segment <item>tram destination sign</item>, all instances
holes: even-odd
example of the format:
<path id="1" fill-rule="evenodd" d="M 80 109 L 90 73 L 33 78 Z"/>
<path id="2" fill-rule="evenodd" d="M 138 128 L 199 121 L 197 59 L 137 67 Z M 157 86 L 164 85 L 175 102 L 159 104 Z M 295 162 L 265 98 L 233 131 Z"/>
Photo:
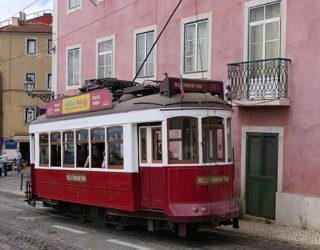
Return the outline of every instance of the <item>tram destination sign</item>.
<path id="1" fill-rule="evenodd" d="M 91 92 L 70 97 L 67 97 L 53 100 L 48 103 L 46 114 L 46 118 L 50 118 L 86 112 L 103 110 L 112 108 L 112 96 L 109 90 L 105 89 L 100 89 Z"/>
<path id="2" fill-rule="evenodd" d="M 196 182 L 198 185 L 202 185 L 217 184 L 221 184 L 229 182 L 229 177 L 227 176 L 199 176 L 198 178 L 197 176 Z"/>
<path id="3" fill-rule="evenodd" d="M 205 92 L 210 93 L 218 96 L 223 99 L 223 82 L 221 81 L 207 80 L 193 79 L 170 77 L 166 77 L 162 82 L 160 85 L 160 92 L 163 93 L 168 93 L 169 97 L 175 94 L 176 93 L 180 92 L 182 87 L 185 92 L 199 92 L 203 93 Z"/>

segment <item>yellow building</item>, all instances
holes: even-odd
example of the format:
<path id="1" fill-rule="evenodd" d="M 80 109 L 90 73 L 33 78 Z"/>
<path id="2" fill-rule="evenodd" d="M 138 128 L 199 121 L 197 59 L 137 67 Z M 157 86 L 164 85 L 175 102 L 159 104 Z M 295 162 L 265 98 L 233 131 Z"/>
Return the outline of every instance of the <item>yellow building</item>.
<path id="1" fill-rule="evenodd" d="M 26 79 L 35 81 L 35 90 L 51 90 L 52 80 L 51 66 L 52 56 L 52 18 L 51 14 L 45 14 L 42 16 L 26 20 L 25 15 L 22 13 L 19 18 L 13 16 L 11 24 L 0 28 L 0 106 L 0 137 L 1 149 L 6 151 L 10 158 L 15 158 L 16 148 L 20 148 L 23 158 L 29 161 L 29 147 L 28 124 L 37 116 L 45 112 L 46 103 L 38 98 L 32 98 L 25 93 L 24 86 Z"/>

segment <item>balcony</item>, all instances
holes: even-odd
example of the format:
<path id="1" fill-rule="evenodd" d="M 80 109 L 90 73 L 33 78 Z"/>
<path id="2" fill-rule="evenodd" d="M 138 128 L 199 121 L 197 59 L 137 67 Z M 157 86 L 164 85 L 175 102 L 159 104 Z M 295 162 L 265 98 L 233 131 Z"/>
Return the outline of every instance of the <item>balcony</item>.
<path id="1" fill-rule="evenodd" d="M 233 106 L 290 106 L 290 103 L 288 95 L 288 66 L 291 61 L 290 59 L 276 58 L 272 59 L 254 61 L 235 63 L 228 64 L 228 78 L 231 89 L 229 93 L 229 97 Z"/>

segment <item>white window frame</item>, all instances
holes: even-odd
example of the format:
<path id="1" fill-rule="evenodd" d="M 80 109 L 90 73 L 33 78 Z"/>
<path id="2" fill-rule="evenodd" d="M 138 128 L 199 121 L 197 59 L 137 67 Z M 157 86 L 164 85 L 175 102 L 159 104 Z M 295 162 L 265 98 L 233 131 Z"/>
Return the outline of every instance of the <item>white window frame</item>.
<path id="1" fill-rule="evenodd" d="M 249 13 L 251 8 L 257 7 L 261 5 L 265 5 L 280 2 L 280 20 L 281 18 L 280 25 L 280 57 L 285 57 L 286 41 L 286 30 L 287 8 L 287 0 L 252 0 L 244 3 L 244 25 L 243 46 L 243 61 L 248 61 L 249 59 Z"/>
<path id="2" fill-rule="evenodd" d="M 99 43 L 109 41 L 111 40 L 112 42 L 112 53 L 111 51 L 112 57 L 112 65 L 111 78 L 115 77 L 115 37 L 116 36 L 112 35 L 110 36 L 109 36 L 97 39 L 96 42 L 96 78 L 98 78 L 99 72 L 99 62 L 98 64 L 99 58 L 99 53 L 98 51 L 99 47 Z M 107 54 L 108 54 L 108 52 L 104 53 Z"/>
<path id="3" fill-rule="evenodd" d="M 205 13 L 195 16 L 184 18 L 181 21 L 181 25 L 180 38 L 181 42 L 180 49 L 180 74 L 185 78 L 191 78 L 200 79 L 198 78 L 210 79 L 211 77 L 211 69 L 212 61 L 211 63 L 212 53 L 212 12 L 207 12 L 209 13 Z M 185 50 L 184 52 L 185 42 L 185 28 L 186 24 L 204 20 L 206 19 L 208 22 L 208 26 L 207 24 L 208 32 L 207 48 L 208 54 L 207 70 L 202 72 L 197 72 L 185 73 L 184 70 L 184 63 L 185 55 L 184 57 Z"/>
<path id="4" fill-rule="evenodd" d="M 69 0 L 67 2 L 66 0 L 67 8 L 67 14 L 69 14 L 73 12 L 78 11 L 82 9 L 82 0 L 79 0 L 79 5 L 74 7 L 70 8 L 69 2 L 71 1 Z"/>
<path id="5" fill-rule="evenodd" d="M 52 90 L 52 73 L 47 73 L 46 76 L 47 84 L 46 88 L 47 86 L 47 89 Z M 51 75 L 51 87 L 49 87 L 49 78 Z"/>
<path id="6" fill-rule="evenodd" d="M 53 42 L 52 38 L 48 38 L 47 41 L 47 55 L 51 56 L 53 52 Z M 50 41 L 51 43 L 51 48 L 50 45 Z"/>
<path id="7" fill-rule="evenodd" d="M 34 89 L 37 89 L 36 83 L 37 83 L 36 77 L 36 73 L 32 72 L 29 72 L 25 73 L 25 78 L 23 82 L 25 82 L 27 80 L 27 76 L 30 75 L 34 75 Z"/>
<path id="8" fill-rule="evenodd" d="M 24 122 L 27 123 L 31 123 L 36 117 L 36 112 L 35 108 L 29 107 L 28 108 L 24 108 Z M 31 111 L 32 111 L 32 118 L 30 121 L 28 118 L 28 112 Z"/>
<path id="9" fill-rule="evenodd" d="M 133 62 L 133 78 L 136 74 L 137 70 L 138 70 L 136 66 L 137 46 L 137 35 L 144 33 L 153 32 L 154 32 L 154 41 L 156 40 L 157 36 L 157 27 L 158 26 L 155 25 L 151 26 L 134 30 L 134 46 L 133 53 L 134 51 Z M 153 69 L 154 68 L 153 76 L 147 77 L 149 76 L 138 77 L 136 78 L 136 82 L 142 83 L 143 82 L 146 80 L 156 80 L 157 74 L 157 45 L 155 45 L 154 49 L 153 47 L 154 53 Z"/>
<path id="10" fill-rule="evenodd" d="M 82 63 L 81 56 L 81 44 L 75 44 L 77 45 L 70 46 L 66 48 L 66 90 L 78 89 L 81 85 L 81 67 Z M 75 85 L 69 85 L 68 80 L 68 73 L 69 69 L 68 60 L 68 54 L 70 50 L 77 50 L 75 49 L 79 49 L 79 84 Z"/>
<path id="11" fill-rule="evenodd" d="M 263 26 L 262 42 L 263 44 L 262 52 L 262 56 L 261 60 L 267 59 L 266 56 L 266 28 L 267 24 L 276 23 L 278 24 L 279 28 L 279 40 L 278 44 L 279 52 L 279 56 L 275 57 L 277 58 L 279 57 L 281 52 L 280 53 L 281 45 L 280 47 L 281 39 L 280 33 L 281 31 L 281 16 L 280 17 L 271 18 L 267 19 L 264 19 L 260 21 L 254 21 L 252 22 L 248 21 L 250 29 L 254 27 L 257 27 L 261 25 Z M 263 7 L 264 8 L 269 5 L 272 5 L 273 3 L 269 4 L 268 4 L 255 7 L 249 9 L 249 12 L 255 8 Z M 249 29 L 249 34 L 248 47 L 251 47 L 251 40 L 250 31 Z M 279 4 L 280 10 L 281 11 L 281 3 L 280 2 L 276 2 L 273 4 Z M 250 55 L 250 50 L 248 51 L 249 55 L 249 59 L 251 62 Z M 281 14 L 282 13 L 280 11 L 280 16 Z"/>
<path id="12" fill-rule="evenodd" d="M 26 55 L 32 56 L 37 55 L 38 50 L 37 46 L 38 48 L 37 44 L 38 46 L 38 39 L 33 37 L 27 37 L 25 41 L 26 41 L 25 44 L 25 51 Z M 30 41 L 33 40 L 35 41 L 35 52 L 33 53 L 29 53 L 28 48 L 29 41 Z"/>

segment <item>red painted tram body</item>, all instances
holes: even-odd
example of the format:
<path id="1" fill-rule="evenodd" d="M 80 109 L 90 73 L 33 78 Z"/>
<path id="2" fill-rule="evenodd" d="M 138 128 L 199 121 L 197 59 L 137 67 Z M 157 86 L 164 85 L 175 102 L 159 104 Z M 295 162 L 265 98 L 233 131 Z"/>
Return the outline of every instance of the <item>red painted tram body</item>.
<path id="1" fill-rule="evenodd" d="M 97 209 L 99 214 L 119 228 L 136 221 L 144 221 L 151 232 L 163 228 L 177 229 L 180 236 L 185 236 L 188 226 L 232 224 L 238 228 L 239 210 L 235 204 L 233 190 L 233 171 L 231 137 L 231 107 L 220 98 L 223 94 L 222 83 L 196 80 L 186 80 L 186 94 L 177 93 L 177 78 L 166 78 L 160 86 L 161 93 L 139 97 L 131 94 L 112 104 L 109 90 L 102 89 L 76 96 L 53 101 L 48 104 L 47 115 L 39 118 L 30 125 L 31 151 L 32 160 L 31 177 L 27 184 L 26 198 L 31 205 L 40 200 L 47 206 L 60 207 L 67 207 L 72 211 L 76 207 L 88 214 L 93 215 Z M 219 93 L 219 97 L 212 95 Z"/>

